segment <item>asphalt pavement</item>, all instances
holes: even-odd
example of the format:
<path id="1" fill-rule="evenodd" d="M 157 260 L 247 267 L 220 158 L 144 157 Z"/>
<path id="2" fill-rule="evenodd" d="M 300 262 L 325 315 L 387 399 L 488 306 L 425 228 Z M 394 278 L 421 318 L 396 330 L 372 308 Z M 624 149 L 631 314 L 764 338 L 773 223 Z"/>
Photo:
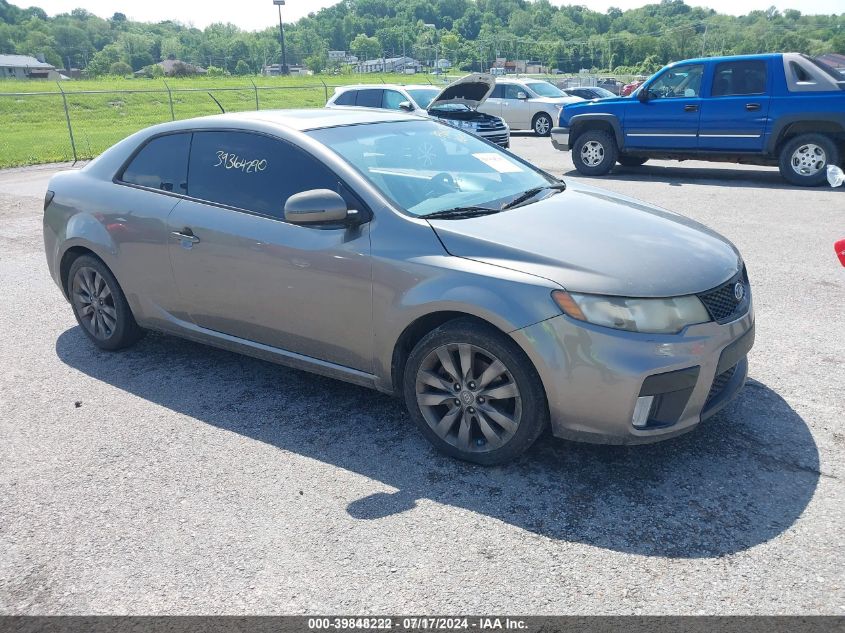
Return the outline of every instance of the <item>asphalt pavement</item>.
<path id="1" fill-rule="evenodd" d="M 161 335 L 149 335 L 133 349 L 119 353 L 98 352 L 85 338 L 47 272 L 41 237 L 42 197 L 53 168 L 0 171 L 0 614 L 307 614 L 320 613 L 703 614 L 845 614 L 845 493 L 845 270 L 836 262 L 832 242 L 845 236 L 845 190 L 791 188 L 772 169 L 701 163 L 650 162 L 641 168 L 619 168 L 607 177 L 584 180 L 698 219 L 731 239 L 746 257 L 757 313 L 757 342 L 750 356 L 750 382 L 736 401 L 694 432 L 662 444 L 630 448 L 586 446 L 545 437 L 522 459 L 505 467 L 485 468 L 457 462 L 435 453 L 413 427 L 400 402 L 375 392 Z M 554 151 L 548 140 L 518 135 L 512 149 L 555 175 L 574 179 L 569 155 Z"/>

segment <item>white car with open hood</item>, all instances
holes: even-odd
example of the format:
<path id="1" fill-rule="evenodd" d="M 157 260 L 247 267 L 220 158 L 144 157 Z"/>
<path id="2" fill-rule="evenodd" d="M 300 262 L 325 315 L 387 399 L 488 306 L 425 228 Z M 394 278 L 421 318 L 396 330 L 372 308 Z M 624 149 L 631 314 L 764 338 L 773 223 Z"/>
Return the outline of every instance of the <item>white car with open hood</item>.
<path id="1" fill-rule="evenodd" d="M 506 79 L 498 78 L 494 91 L 479 109 L 485 113 L 503 118 L 510 129 L 523 130 L 531 130 L 539 136 L 549 136 L 551 129 L 558 124 L 560 113 L 567 104 L 584 101 L 581 97 L 567 95 L 548 81 L 536 79 Z"/>
<path id="2" fill-rule="evenodd" d="M 501 117 L 478 111 L 481 106 L 494 90 L 496 83 L 492 75 L 474 73 L 457 80 L 442 89 L 436 86 L 428 85 L 368 84 L 339 87 L 327 103 L 327 107 L 364 107 L 403 111 L 427 117 L 436 118 L 456 127 L 466 130 L 508 149 L 510 142 L 510 129 Z"/>

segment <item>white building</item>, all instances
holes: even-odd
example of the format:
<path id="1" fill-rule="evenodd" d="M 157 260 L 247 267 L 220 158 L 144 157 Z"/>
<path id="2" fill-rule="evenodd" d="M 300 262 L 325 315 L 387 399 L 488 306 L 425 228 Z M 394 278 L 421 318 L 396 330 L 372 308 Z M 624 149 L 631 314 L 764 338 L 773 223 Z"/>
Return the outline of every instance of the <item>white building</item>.
<path id="1" fill-rule="evenodd" d="M 57 80 L 61 78 L 60 74 L 56 70 L 54 66 L 30 56 L 13 54 L 0 54 L 0 79 L 44 79 Z"/>
<path id="2" fill-rule="evenodd" d="M 357 73 L 399 73 L 418 72 L 421 67 L 420 62 L 410 57 L 395 57 L 393 58 L 381 58 L 364 61 L 357 64 L 356 69 Z"/>

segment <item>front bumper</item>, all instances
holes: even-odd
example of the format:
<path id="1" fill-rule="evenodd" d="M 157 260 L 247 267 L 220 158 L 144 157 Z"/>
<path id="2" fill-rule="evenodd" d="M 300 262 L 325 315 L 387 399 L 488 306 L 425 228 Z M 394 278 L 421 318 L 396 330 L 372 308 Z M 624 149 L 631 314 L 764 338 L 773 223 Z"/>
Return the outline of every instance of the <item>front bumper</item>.
<path id="1" fill-rule="evenodd" d="M 557 150 L 566 151 L 570 149 L 569 140 L 570 130 L 566 127 L 554 127 L 550 133 L 552 144 Z"/>
<path id="2" fill-rule="evenodd" d="M 554 436 L 602 444 L 641 444 L 662 440 L 688 432 L 727 404 L 743 386 L 747 375 L 747 353 L 754 341 L 754 311 L 750 307 L 748 312 L 737 320 L 723 325 L 713 322 L 688 327 L 678 335 L 641 334 L 615 330 L 583 323 L 562 315 L 511 333 L 516 342 L 526 351 L 537 369 L 546 391 Z M 633 418 L 638 397 L 655 396 L 645 429 L 634 427 Z"/>
<path id="3" fill-rule="evenodd" d="M 505 130 L 489 132 L 477 132 L 476 134 L 482 138 L 502 147 L 506 149 L 510 147 L 510 129 Z"/>

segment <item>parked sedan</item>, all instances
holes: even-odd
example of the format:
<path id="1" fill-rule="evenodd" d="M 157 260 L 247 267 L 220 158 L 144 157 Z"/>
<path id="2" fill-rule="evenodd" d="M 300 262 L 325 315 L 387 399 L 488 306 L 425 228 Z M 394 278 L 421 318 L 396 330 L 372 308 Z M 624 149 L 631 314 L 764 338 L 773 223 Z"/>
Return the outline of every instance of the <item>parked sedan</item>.
<path id="1" fill-rule="evenodd" d="M 486 464 L 508 461 L 526 450 L 549 423 L 557 436 L 596 442 L 639 443 L 657 441 L 691 430 L 733 398 L 744 383 L 755 328 L 750 289 L 742 259 L 732 243 L 689 219 L 590 187 L 564 183 L 469 133 L 412 115 L 358 108 L 228 114 L 158 125 L 127 138 L 78 171 L 60 173 L 51 180 L 45 202 L 44 241 L 50 273 L 71 306 L 81 330 L 99 349 L 116 350 L 134 344 L 145 330 L 156 330 L 402 396 L 415 423 L 436 447 L 451 456 Z"/>
<path id="2" fill-rule="evenodd" d="M 489 74 L 472 74 L 461 78 L 442 89 L 431 85 L 358 85 L 339 87 L 327 103 L 328 108 L 347 107 L 369 107 L 406 112 L 437 119 L 470 132 L 506 148 L 510 147 L 510 129 L 500 117 L 479 112 L 478 108 L 492 94 L 496 80 Z"/>
<path id="3" fill-rule="evenodd" d="M 587 100 L 610 98 L 617 96 L 613 92 L 601 87 L 595 86 L 593 87 L 581 87 L 561 89 L 561 92 L 569 96 L 572 96 Z"/>
<path id="4" fill-rule="evenodd" d="M 562 109 L 566 104 L 584 101 L 580 98 L 569 96 L 547 81 L 530 79 L 521 80 L 513 79 L 497 79 L 495 89 L 487 100 L 479 106 L 479 111 L 502 118 L 512 130 L 533 130 L 538 136 L 549 136 L 552 127 L 557 124 Z"/>

